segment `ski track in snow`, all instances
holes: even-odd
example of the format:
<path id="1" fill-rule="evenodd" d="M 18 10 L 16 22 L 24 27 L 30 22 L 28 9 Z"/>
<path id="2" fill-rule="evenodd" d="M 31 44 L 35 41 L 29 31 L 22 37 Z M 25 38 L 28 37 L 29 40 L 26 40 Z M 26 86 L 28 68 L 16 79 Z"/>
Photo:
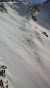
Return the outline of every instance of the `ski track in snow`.
<path id="1" fill-rule="evenodd" d="M 14 87 L 15 88 L 50 88 L 50 32 L 49 30 L 47 30 L 36 23 L 31 19 L 29 20 L 25 17 L 28 15 L 24 13 L 26 16 L 21 15 L 23 14 L 24 10 L 24 5 L 20 5 L 22 9 L 19 13 L 16 11 L 15 7 L 18 8 L 19 8 L 18 3 L 16 7 L 16 4 L 14 4 L 14 7 L 12 3 L 11 3 L 6 4 L 5 2 L 5 7 L 7 8 L 8 12 L 8 14 L 0 12 L 0 64 L 3 60 L 3 63 L 9 68 L 6 71 L 6 76 L 7 78 L 10 82 L 12 86 L 12 88 Z M 45 31 L 48 35 L 49 37 L 47 37 L 41 33 Z M 27 6 L 25 9 L 26 11 Z M 19 14 L 20 13 L 22 14 Z"/>

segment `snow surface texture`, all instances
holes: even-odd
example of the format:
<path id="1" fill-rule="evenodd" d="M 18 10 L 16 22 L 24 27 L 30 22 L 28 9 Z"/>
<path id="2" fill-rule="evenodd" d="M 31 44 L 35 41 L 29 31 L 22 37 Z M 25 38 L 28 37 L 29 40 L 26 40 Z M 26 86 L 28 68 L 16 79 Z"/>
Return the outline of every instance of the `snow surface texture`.
<path id="1" fill-rule="evenodd" d="M 36 22 L 45 28 L 50 30 L 50 1 L 48 0 L 48 3 L 43 4 L 40 9 L 40 11 L 37 15 L 37 19 L 38 21 Z"/>
<path id="2" fill-rule="evenodd" d="M 5 11 L 3 14 L 0 10 L 0 62 L 4 61 L 3 62 L 3 64 L 7 66 L 8 67 L 6 72 L 6 76 L 7 78 L 10 82 L 12 86 L 12 88 L 50 88 L 50 31 L 48 30 L 47 30 L 36 23 L 30 18 L 28 19 L 27 7 L 26 4 L 21 4 L 15 3 L 17 4 L 9 3 L 5 4 L 7 3 L 4 4 L 8 12 L 6 15 Z M 47 38 L 46 34 L 45 36 L 43 32 L 46 32 L 48 36 Z"/>

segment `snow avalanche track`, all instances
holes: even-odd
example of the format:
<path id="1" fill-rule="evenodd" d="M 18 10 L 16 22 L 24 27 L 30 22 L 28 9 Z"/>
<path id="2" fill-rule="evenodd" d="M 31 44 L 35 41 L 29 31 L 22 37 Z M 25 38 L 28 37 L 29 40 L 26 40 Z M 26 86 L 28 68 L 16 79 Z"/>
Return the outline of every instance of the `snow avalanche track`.
<path id="1" fill-rule="evenodd" d="M 26 6 L 24 7 L 24 5 L 20 5 L 21 7 L 19 8 L 19 4 L 14 4 L 14 7 L 12 3 L 8 3 L 6 4 L 5 2 L 5 6 L 8 11 L 7 15 L 5 12 L 3 14 L 0 10 L 0 56 L 1 60 L 0 58 L 0 64 L 3 60 L 3 62 L 8 68 L 7 72 L 6 70 L 6 75 L 10 82 L 12 83 L 13 87 L 14 88 L 50 88 L 50 31 L 40 26 L 36 23 L 30 18 L 31 19 L 26 18 L 27 14 L 26 12 L 25 12 L 26 10 Z M 48 37 L 47 37 L 42 33 L 45 31 L 47 33 Z M 20 11 L 16 11 L 16 9 L 18 10 Z M 25 11 L 24 10 L 25 7 L 25 9 Z M 24 15 L 25 14 L 25 17 Z"/>

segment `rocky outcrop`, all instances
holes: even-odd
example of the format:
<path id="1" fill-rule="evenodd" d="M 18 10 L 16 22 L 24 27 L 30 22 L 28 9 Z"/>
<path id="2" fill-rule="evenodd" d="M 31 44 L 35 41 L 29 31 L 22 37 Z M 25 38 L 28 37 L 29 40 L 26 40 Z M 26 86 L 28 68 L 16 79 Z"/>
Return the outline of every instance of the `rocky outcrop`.
<path id="1" fill-rule="evenodd" d="M 39 12 L 40 10 L 39 6 L 36 4 L 32 4 L 28 5 L 28 11 L 30 11 L 32 16 L 32 20 L 33 18 L 35 22 L 37 19 L 34 14 L 35 13 L 37 12 L 35 11 Z"/>

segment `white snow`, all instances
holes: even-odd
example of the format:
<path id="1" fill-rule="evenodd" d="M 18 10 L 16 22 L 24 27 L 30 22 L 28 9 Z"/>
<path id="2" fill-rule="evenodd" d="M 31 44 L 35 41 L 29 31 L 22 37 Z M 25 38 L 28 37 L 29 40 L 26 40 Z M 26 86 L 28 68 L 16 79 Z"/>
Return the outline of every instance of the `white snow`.
<path id="1" fill-rule="evenodd" d="M 30 19 L 27 19 L 26 16 L 28 16 L 29 12 L 28 14 L 26 7 L 27 9 L 27 6 L 23 4 L 14 3 L 13 5 L 10 1 L 10 3 L 6 3 L 4 4 L 5 6 L 8 11 L 7 15 L 5 12 L 3 14 L 0 10 L 0 59 L 1 57 L 0 62 L 4 62 L 2 63 L 4 64 L 8 67 L 6 71 L 6 76 L 10 83 L 11 83 L 12 87 L 13 88 L 50 88 L 50 31 L 48 30 L 47 30 L 33 21 L 30 17 Z M 48 35 L 48 37 L 47 37 L 41 33 L 45 31 Z"/>

